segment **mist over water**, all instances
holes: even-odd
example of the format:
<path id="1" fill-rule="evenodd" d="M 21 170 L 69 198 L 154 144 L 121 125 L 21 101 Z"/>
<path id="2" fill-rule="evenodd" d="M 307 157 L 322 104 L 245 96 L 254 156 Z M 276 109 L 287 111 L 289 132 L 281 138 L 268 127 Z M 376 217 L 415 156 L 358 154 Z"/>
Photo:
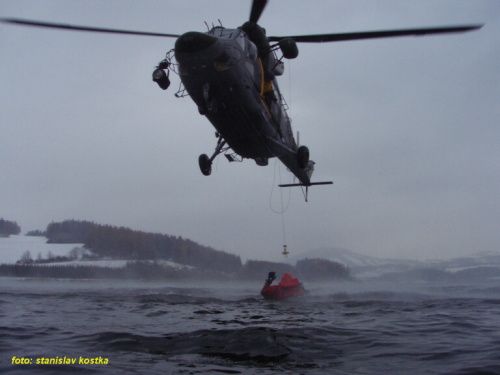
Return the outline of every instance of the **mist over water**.
<path id="1" fill-rule="evenodd" d="M 474 374 L 479 372 L 500 373 L 500 333 L 497 328 L 500 322 L 500 283 L 451 284 L 358 282 L 305 285 L 310 293 L 304 298 L 282 302 L 263 301 L 259 294 L 261 283 L 238 284 L 177 284 L 107 281 L 35 280 L 2 278 L 0 294 L 0 373 L 66 373 L 77 370 L 81 373 L 166 374 L 274 373 L 335 374 L 370 374 L 410 372 L 416 374 Z M 30 357 L 68 356 L 107 357 L 110 364 L 103 366 L 34 366 L 11 365 L 12 355 Z"/>

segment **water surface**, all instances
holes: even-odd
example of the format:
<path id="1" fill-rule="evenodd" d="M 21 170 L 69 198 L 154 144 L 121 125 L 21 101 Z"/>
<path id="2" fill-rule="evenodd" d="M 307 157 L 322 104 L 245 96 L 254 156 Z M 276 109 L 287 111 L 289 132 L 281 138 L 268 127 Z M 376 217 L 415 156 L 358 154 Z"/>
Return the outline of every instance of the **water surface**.
<path id="1" fill-rule="evenodd" d="M 471 285 L 397 285 L 362 282 L 325 285 L 306 285 L 311 293 L 307 297 L 292 301 L 276 302 L 263 301 L 258 294 L 260 283 L 241 285 L 176 284 L 81 280 L 31 280 L 0 278 L 0 373 L 44 373 L 63 374 L 73 372 L 85 374 L 277 374 L 379 374 L 383 373 L 442 374 L 500 374 L 500 285 L 483 284 Z M 11 365 L 12 355 L 34 359 L 44 357 L 101 357 L 109 359 L 109 365 L 59 365 L 49 366 Z"/>

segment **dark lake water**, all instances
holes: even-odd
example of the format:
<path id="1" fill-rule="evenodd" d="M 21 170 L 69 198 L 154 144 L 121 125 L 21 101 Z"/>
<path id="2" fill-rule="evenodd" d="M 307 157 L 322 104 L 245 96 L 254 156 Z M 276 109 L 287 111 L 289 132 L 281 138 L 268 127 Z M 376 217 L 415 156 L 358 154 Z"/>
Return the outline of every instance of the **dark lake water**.
<path id="1" fill-rule="evenodd" d="M 500 374 L 500 284 L 454 285 L 397 285 L 368 282 L 343 283 L 327 285 L 305 285 L 311 294 L 299 300 L 280 302 L 263 301 L 259 295 L 261 284 L 232 285 L 141 283 L 110 281 L 30 280 L 0 278 L 0 373 L 21 374 L 247 374 Z M 109 360 L 108 365 L 35 365 L 38 358 L 102 358 Z M 12 365 L 12 355 L 34 361 L 31 365 Z"/>

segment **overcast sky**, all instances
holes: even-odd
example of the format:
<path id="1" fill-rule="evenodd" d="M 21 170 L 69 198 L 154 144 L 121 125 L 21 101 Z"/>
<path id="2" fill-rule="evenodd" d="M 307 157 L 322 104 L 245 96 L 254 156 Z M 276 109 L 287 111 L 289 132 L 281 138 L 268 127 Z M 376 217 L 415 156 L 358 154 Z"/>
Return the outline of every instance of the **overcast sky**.
<path id="1" fill-rule="evenodd" d="M 300 131 L 302 143 L 307 145 L 316 164 L 314 180 L 333 179 L 336 185 L 310 189 L 310 203 L 305 203 L 299 190 L 283 191 L 288 207 L 285 216 L 287 245 L 293 254 L 320 247 L 343 247 L 374 256 L 414 258 L 443 258 L 483 251 L 500 251 L 500 1 L 389 1 L 272 1 L 259 22 L 272 35 L 341 32 L 484 22 L 483 30 L 470 33 L 418 38 L 402 38 L 323 44 L 299 44 L 299 57 L 288 64 L 280 85 L 290 108 L 294 131 Z M 0 24 L 0 216 L 17 221 L 24 230 L 43 229 L 49 222 L 75 218 L 182 236 L 248 258 L 280 259 L 283 240 L 280 217 L 269 208 L 279 209 L 279 191 L 273 188 L 279 181 L 290 182 L 292 176 L 272 160 L 268 167 L 257 167 L 252 160 L 229 164 L 223 156 L 217 159 L 211 177 L 202 176 L 196 163 L 199 153 L 211 153 L 215 145 L 214 128 L 197 110 L 190 98 L 178 99 L 173 96 L 180 81 L 176 76 L 168 92 L 161 91 L 151 80 L 152 69 L 174 45 L 174 39 L 53 31 Z M 122 0 L 52 1 L 0 0 L 0 17 L 23 17 L 49 21 L 172 33 L 206 29 L 202 21 L 216 22 L 219 18 L 226 27 L 237 27 L 247 20 L 251 1 L 126 1 Z"/>

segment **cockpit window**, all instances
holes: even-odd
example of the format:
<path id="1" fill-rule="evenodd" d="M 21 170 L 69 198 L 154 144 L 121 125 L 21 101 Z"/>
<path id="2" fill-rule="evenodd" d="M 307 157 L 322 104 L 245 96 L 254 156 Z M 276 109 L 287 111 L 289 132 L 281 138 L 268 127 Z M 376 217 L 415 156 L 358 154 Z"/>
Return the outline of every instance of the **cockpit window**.
<path id="1" fill-rule="evenodd" d="M 209 30 L 208 34 L 218 37 L 221 37 L 224 29 L 222 26 L 216 26 Z"/>
<path id="2" fill-rule="evenodd" d="M 231 29 L 227 29 L 221 26 L 214 26 L 208 33 L 218 37 L 221 38 L 230 38 L 231 36 Z"/>
<path id="3" fill-rule="evenodd" d="M 217 37 L 229 39 L 235 39 L 241 32 L 240 30 L 236 29 L 228 29 L 221 26 L 215 26 L 207 33 L 216 37 Z"/>
<path id="4" fill-rule="evenodd" d="M 257 56 L 257 49 L 254 43 L 252 42 L 248 39 L 246 39 L 247 47 L 246 49 L 248 54 L 248 58 L 253 61 L 256 60 Z"/>
<path id="5" fill-rule="evenodd" d="M 245 40 L 246 40 L 244 36 L 246 35 L 240 30 L 237 30 L 237 32 L 236 39 L 242 50 L 245 50 L 245 46 L 246 44 Z"/>

